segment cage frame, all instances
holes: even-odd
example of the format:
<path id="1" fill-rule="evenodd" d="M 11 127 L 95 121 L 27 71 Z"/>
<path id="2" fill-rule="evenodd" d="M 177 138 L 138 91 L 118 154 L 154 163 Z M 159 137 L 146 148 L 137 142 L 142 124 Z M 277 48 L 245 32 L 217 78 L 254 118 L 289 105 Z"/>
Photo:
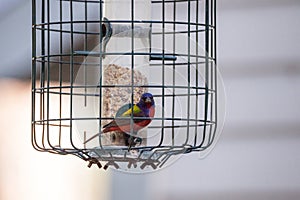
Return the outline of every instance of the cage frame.
<path id="1" fill-rule="evenodd" d="M 51 22 L 50 18 L 50 0 L 32 0 L 32 85 L 31 139 L 32 146 L 38 151 L 64 155 L 72 154 L 84 160 L 89 162 L 88 166 L 90 167 L 94 164 L 101 168 L 107 169 L 110 165 L 119 168 L 119 162 L 127 163 L 128 168 L 137 167 L 137 163 L 141 163 L 140 168 L 143 169 L 148 166 L 156 169 L 161 167 L 173 156 L 194 152 L 203 151 L 210 147 L 215 139 L 218 121 L 217 110 L 217 71 L 216 67 L 217 57 L 216 30 L 216 0 L 151 0 L 151 4 L 161 4 L 162 10 L 162 21 L 157 21 L 153 20 L 137 21 L 134 18 L 134 0 L 131 0 L 131 8 L 132 16 L 131 20 L 116 21 L 110 21 L 113 23 L 127 23 L 134 27 L 134 25 L 139 23 L 162 24 L 162 35 L 168 34 L 177 34 L 175 28 L 177 24 L 186 24 L 188 28 L 187 35 L 190 38 L 192 31 L 190 26 L 195 25 L 196 29 L 196 42 L 198 43 L 198 33 L 204 32 L 205 50 L 207 52 L 205 56 L 193 55 L 188 50 L 187 55 L 178 55 L 175 51 L 170 54 L 163 51 L 160 55 L 150 52 L 148 56 L 152 56 L 152 60 L 161 60 L 162 72 L 164 74 L 166 65 L 170 65 L 177 66 L 173 57 L 180 56 L 187 56 L 188 71 L 192 63 L 191 57 L 196 57 L 196 64 L 198 67 L 198 57 L 204 60 L 205 64 L 205 78 L 206 82 L 205 87 L 196 87 L 193 89 L 205 91 L 201 95 L 205 96 L 204 108 L 205 112 L 203 122 L 203 137 L 210 137 L 208 144 L 204 145 L 205 139 L 199 144 L 189 145 L 173 146 L 162 146 L 165 128 L 172 128 L 163 124 L 167 120 L 173 120 L 173 130 L 174 128 L 174 119 L 168 119 L 164 117 L 157 117 L 153 120 L 161 120 L 162 124 L 161 129 L 161 141 L 158 145 L 154 146 L 133 147 L 134 150 L 140 150 L 140 155 L 144 152 L 150 152 L 150 154 L 146 159 L 139 156 L 136 158 L 126 157 L 126 152 L 123 158 L 114 157 L 109 151 L 107 157 L 100 154 L 93 156 L 88 148 L 80 148 L 72 141 L 74 132 L 73 134 L 72 128 L 74 120 L 80 120 L 73 117 L 72 109 L 73 91 L 76 87 L 73 82 L 74 76 L 74 70 L 76 63 L 75 56 L 86 56 L 84 52 L 76 52 L 74 45 L 74 34 L 99 34 L 99 43 L 102 42 L 103 37 L 100 31 L 104 22 L 103 9 L 104 0 L 60 0 L 60 21 L 56 22 Z M 60 85 L 56 88 L 51 86 L 50 64 L 54 62 L 58 62 L 59 68 L 59 74 L 63 73 L 61 68 L 65 63 L 70 65 L 70 108 L 69 127 L 69 133 L 71 148 L 66 148 L 58 146 L 53 146 L 49 140 L 49 129 L 53 120 L 59 122 L 59 130 L 64 126 L 62 117 L 55 119 L 49 119 L 49 100 L 52 89 L 58 89 L 60 98 L 60 109 L 62 104 L 61 96 L 64 90 L 63 81 L 60 76 L 59 81 Z M 87 11 L 88 5 L 94 4 L 99 6 L 100 14 L 98 21 L 83 21 L 86 27 L 90 23 L 95 23 L 99 24 L 99 33 L 90 32 L 78 33 L 74 30 L 74 26 L 77 22 L 73 20 L 74 11 L 73 6 L 76 3 L 83 3 Z M 168 4 L 173 4 L 175 9 L 176 5 L 183 2 L 188 4 L 188 18 L 187 22 L 176 22 L 174 16 L 174 21 L 165 21 L 165 6 Z M 51 43 L 51 33 L 58 30 L 52 30 L 51 26 L 55 24 L 59 25 L 60 43 L 60 52 L 58 61 L 52 61 L 50 56 L 57 56 L 49 54 Z M 70 21 L 63 21 L 62 12 L 62 6 L 63 2 L 69 2 L 70 6 Z M 199 4 L 200 1 L 205 1 L 205 23 L 203 24 L 198 22 Z M 70 53 L 64 53 L 62 38 L 64 33 L 70 33 Z M 196 2 L 196 22 L 191 22 L 191 6 L 192 2 Z M 40 1 L 42 6 L 41 19 L 41 23 L 37 23 L 37 2 Z M 166 33 L 164 28 L 166 24 L 170 24 L 174 26 L 174 33 Z M 38 125 L 42 126 L 42 143 L 37 140 L 39 134 L 36 129 Z M 133 51 L 125 54 L 132 57 L 132 72 L 134 69 L 134 56 L 139 55 Z M 194 126 L 189 123 L 193 121 L 189 117 L 190 104 L 188 103 L 187 127 Z M 153 88 L 164 88 L 164 77 L 161 85 L 153 85 L 144 87 Z M 36 112 L 37 104 L 37 94 L 39 97 L 40 116 L 38 117 Z M 70 23 L 70 31 L 63 31 L 63 23 Z M 113 119 L 102 117 L 100 109 L 99 124 L 99 133 L 101 130 L 101 124 L 103 119 Z M 188 101 L 190 103 L 191 89 L 192 85 L 187 85 Z M 109 55 L 100 48 L 100 53 L 93 56 Z M 153 158 L 154 152 L 163 152 L 157 158 Z M 164 49 L 165 41 L 165 37 L 162 36 L 162 49 Z M 162 101 L 163 107 L 165 94 L 163 89 L 162 90 Z M 38 34 L 40 38 L 40 52 L 38 52 Z M 69 62 L 62 59 L 65 56 L 70 58 Z M 102 59 L 100 59 L 100 70 L 102 70 Z M 132 33 L 132 46 L 134 46 L 134 38 Z M 125 87 L 136 87 L 132 85 L 122 85 Z M 99 85 L 94 87 L 111 87 L 107 86 Z M 213 98 L 209 99 L 209 94 L 213 94 Z M 208 120 L 210 114 L 214 120 Z M 189 84 L 191 76 L 189 73 L 188 78 Z M 171 59 L 173 63 L 166 63 Z M 133 102 L 133 95 L 131 95 L 131 102 Z M 100 88 L 99 98 L 102 95 Z M 86 35 L 84 44 L 88 39 Z M 209 131 L 205 128 L 210 126 Z M 209 110 L 210 105 L 214 107 Z M 41 85 L 38 87 L 38 80 Z M 204 29 L 199 30 L 199 26 Z M 124 55 L 124 51 L 119 53 Z M 211 65 L 212 61 L 216 65 Z M 121 148 L 121 150 L 126 150 L 126 148 Z M 40 62 L 41 67 L 37 66 Z M 174 89 L 178 87 L 173 85 Z M 190 39 L 188 44 L 190 47 Z"/>

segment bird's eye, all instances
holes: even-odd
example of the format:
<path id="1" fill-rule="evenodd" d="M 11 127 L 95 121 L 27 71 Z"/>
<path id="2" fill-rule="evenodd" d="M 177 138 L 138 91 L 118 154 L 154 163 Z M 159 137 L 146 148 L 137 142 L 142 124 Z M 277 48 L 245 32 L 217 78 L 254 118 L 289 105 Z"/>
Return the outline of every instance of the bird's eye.
<path id="1" fill-rule="evenodd" d="M 150 99 L 153 100 L 153 96 L 151 96 Z"/>

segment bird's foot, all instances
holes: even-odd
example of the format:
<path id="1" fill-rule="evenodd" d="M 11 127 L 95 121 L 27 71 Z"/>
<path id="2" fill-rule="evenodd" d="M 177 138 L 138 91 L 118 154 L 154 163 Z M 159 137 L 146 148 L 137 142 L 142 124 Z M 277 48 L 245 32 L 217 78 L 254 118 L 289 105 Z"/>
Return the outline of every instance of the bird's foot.
<path id="1" fill-rule="evenodd" d="M 127 141 L 128 143 L 128 151 L 130 151 L 132 147 L 138 146 L 141 145 L 142 141 L 142 138 L 131 136 L 130 136 Z"/>
<path id="2" fill-rule="evenodd" d="M 135 144 L 135 146 L 140 146 L 142 143 L 142 138 L 136 137 L 135 137 L 133 141 Z"/>

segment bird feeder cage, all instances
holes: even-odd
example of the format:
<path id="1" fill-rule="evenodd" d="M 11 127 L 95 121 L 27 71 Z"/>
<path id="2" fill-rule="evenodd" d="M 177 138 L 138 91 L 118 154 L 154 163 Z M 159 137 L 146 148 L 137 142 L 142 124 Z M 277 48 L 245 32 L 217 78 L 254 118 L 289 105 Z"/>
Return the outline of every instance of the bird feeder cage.
<path id="1" fill-rule="evenodd" d="M 88 162 L 89 167 L 95 164 L 106 169 L 110 166 L 119 169 L 131 171 L 151 171 L 167 165 L 183 154 L 199 151 L 202 156 L 211 150 L 220 132 L 217 128 L 218 115 L 216 51 L 216 0 L 43 0 L 32 0 L 32 9 L 32 143 L 34 148 L 39 151 L 65 155 L 73 154 Z M 148 94 L 154 102 L 152 115 L 133 115 L 136 111 L 133 105 L 143 100 L 143 94 Z M 135 130 L 134 126 L 138 123 L 146 120 L 150 122 Z M 126 131 L 120 128 L 127 123 Z M 104 129 L 110 127 L 109 123 L 114 124 L 114 128 Z"/>

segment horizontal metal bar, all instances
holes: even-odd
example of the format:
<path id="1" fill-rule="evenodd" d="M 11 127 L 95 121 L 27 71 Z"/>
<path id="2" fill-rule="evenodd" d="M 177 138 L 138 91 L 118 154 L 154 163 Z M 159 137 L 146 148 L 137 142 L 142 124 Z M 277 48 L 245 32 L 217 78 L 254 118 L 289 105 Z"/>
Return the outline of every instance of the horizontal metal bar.
<path id="1" fill-rule="evenodd" d="M 159 60 L 172 61 L 176 61 L 177 59 L 177 57 L 175 56 L 163 54 L 152 54 L 151 52 L 150 56 L 150 60 Z"/>
<path id="2" fill-rule="evenodd" d="M 140 88 L 138 87 L 147 88 L 154 88 L 165 89 L 169 88 L 182 89 L 191 89 L 195 90 L 199 89 L 206 90 L 206 89 L 211 92 L 215 92 L 215 90 L 213 89 L 208 88 L 204 87 L 199 87 L 189 86 L 191 87 L 186 86 L 182 86 L 176 85 L 178 86 L 172 85 L 132 85 L 102 85 L 101 88 L 125 88 L 129 87 Z M 66 89 L 87 88 L 100 88 L 100 86 L 98 85 L 83 85 L 81 86 L 75 85 L 71 86 L 52 86 L 46 87 L 34 88 L 37 90 L 56 89 Z M 154 97 L 156 96 L 155 94 Z"/>
<path id="3" fill-rule="evenodd" d="M 97 32 L 82 31 L 78 31 L 64 30 L 58 29 L 48 28 L 50 29 L 43 27 L 37 27 L 36 30 L 39 30 L 46 31 L 46 30 L 51 32 L 66 33 L 78 34 L 91 35 L 98 35 L 101 33 Z"/>
<path id="4" fill-rule="evenodd" d="M 161 1 L 156 0 L 152 0 L 151 3 L 176 3 L 191 2 L 195 2 L 200 0 L 167 0 L 163 1 L 159 0 Z"/>
<path id="5" fill-rule="evenodd" d="M 71 118 L 58 118 L 52 119 L 36 120 L 32 122 L 37 123 L 51 122 L 62 121 L 81 121 L 88 120 L 86 121 L 95 120 L 112 120 L 115 118 L 111 117 L 79 117 L 77 118 L 75 117 Z M 185 121 L 200 122 L 214 124 L 214 121 L 207 120 L 207 121 L 199 119 L 195 119 L 189 118 L 191 119 L 183 118 L 167 118 L 169 117 L 163 118 L 155 117 L 150 119 L 152 119 L 152 121 L 159 121 L 163 120 L 168 121 Z M 146 119 L 143 117 L 133 117 L 133 119 Z M 126 119 L 128 119 L 128 117 L 124 117 L 125 120 Z M 122 119 L 121 117 L 117 119 Z M 151 127 L 150 125 L 149 127 Z"/>
<path id="6" fill-rule="evenodd" d="M 119 56 L 117 55 L 124 56 L 141 56 L 160 55 L 160 53 L 139 52 L 133 52 L 135 53 L 129 52 L 111 52 L 107 53 L 91 51 L 74 51 L 74 53 L 68 54 L 56 54 L 44 55 L 36 56 L 35 59 L 41 59 L 54 57 L 67 56 L 72 56 L 70 55 L 77 56 L 94 56 L 99 57 L 104 55 Z M 208 61 L 211 61 L 215 59 L 212 57 L 205 57 L 205 55 L 201 56 L 202 55 L 189 54 L 191 55 L 185 54 L 174 54 L 166 53 L 164 54 L 168 56 L 185 57 L 191 57 L 195 58 L 208 59 Z M 176 66 L 176 63 L 175 64 Z"/>
<path id="7" fill-rule="evenodd" d="M 200 1 L 198 0 L 167 0 L 163 1 L 153 0 L 150 2 L 154 4 L 163 3 L 181 3 L 190 1 L 193 2 Z M 104 1 L 94 0 L 95 1 L 91 0 L 72 0 L 72 2 L 83 3 L 104 3 Z M 65 2 L 70 2 L 70 0 L 59 0 Z"/>
<path id="8" fill-rule="evenodd" d="M 96 1 L 90 0 L 72 0 L 72 2 L 83 3 L 105 3 L 102 1 L 94 0 Z M 66 2 L 70 2 L 70 0 L 60 0 L 58 1 Z"/>
<path id="9" fill-rule="evenodd" d="M 79 62 L 63 61 L 55 60 L 51 60 L 47 61 L 49 60 L 36 59 L 36 62 L 42 63 L 46 63 L 50 62 L 48 63 L 63 64 L 68 65 L 72 63 L 74 65 L 92 66 L 97 66 L 98 68 L 99 64 L 100 63 L 95 63 L 83 62 Z"/>
<path id="10" fill-rule="evenodd" d="M 185 31 L 178 31 L 180 30 L 176 31 L 172 31 L 158 32 L 154 31 L 150 34 L 155 35 L 159 35 L 166 34 L 164 35 L 173 34 L 180 34 L 195 33 L 199 33 L 204 32 L 207 30 L 205 29 L 195 29 L 197 30 Z M 209 30 L 213 30 L 215 29 L 209 28 Z"/>
<path id="11" fill-rule="evenodd" d="M 169 63 L 165 63 L 165 66 L 173 66 L 188 65 L 206 64 L 206 62 L 204 61 L 199 61 L 197 62 L 193 62 L 187 63 L 189 62 L 183 62 Z M 43 63 L 47 63 L 47 62 L 59 64 L 67 64 L 65 65 L 71 64 L 71 61 L 67 61 L 51 60 L 43 60 L 39 58 L 40 59 L 36 59 L 36 62 Z M 73 65 L 93 66 L 99 66 L 99 63 L 83 62 L 72 62 Z M 149 64 L 151 65 L 149 66 L 160 66 L 163 64 L 159 63 L 155 63 L 153 62 Z M 212 60 L 208 62 L 213 64 L 214 60 Z M 87 55 L 83 55 L 81 56 L 85 56 Z"/>
<path id="12" fill-rule="evenodd" d="M 176 94 L 175 96 L 172 94 L 165 94 L 164 97 L 186 97 L 190 95 L 191 96 L 203 96 L 207 93 L 203 92 L 202 93 L 198 93 L 188 94 L 189 93 L 183 94 Z M 47 93 L 51 94 L 64 95 L 70 95 L 72 94 L 67 92 L 53 91 L 46 91 L 40 90 L 42 91 L 36 91 L 36 93 L 43 94 Z M 99 97 L 99 94 L 88 93 L 84 92 L 85 93 L 79 93 L 73 92 L 72 95 L 75 96 L 86 96 L 95 97 Z M 161 95 L 154 95 L 152 96 L 156 97 L 160 96 L 161 98 Z M 215 94 L 210 92 L 207 94 L 211 95 L 209 94 Z"/>
<path id="13" fill-rule="evenodd" d="M 164 21 L 164 22 L 156 20 L 132 20 L 134 21 L 128 20 L 111 20 L 108 22 L 113 23 L 124 23 L 133 24 L 131 23 L 138 24 L 164 24 L 174 24 L 179 25 L 196 26 L 211 27 L 209 28 L 215 29 L 215 26 L 213 25 L 201 23 L 192 22 L 176 21 Z M 42 27 L 48 25 L 67 24 L 80 24 L 80 23 L 84 24 L 97 23 L 97 24 L 103 22 L 103 20 L 85 20 L 87 21 L 79 20 L 74 20 L 72 21 L 62 21 L 42 23 L 35 24 L 34 27 L 37 28 Z"/>
<path id="14" fill-rule="evenodd" d="M 51 32 L 68 33 L 78 34 L 91 35 L 99 35 L 100 33 L 101 32 L 81 31 L 74 31 L 74 29 L 71 33 L 71 30 L 65 30 L 50 28 L 49 29 L 46 27 L 37 27 L 36 30 L 41 30 L 46 31 L 46 30 Z M 196 33 L 204 32 L 207 30 L 205 29 L 199 29 L 197 30 L 191 30 L 190 32 L 186 31 L 168 31 L 164 32 L 165 35 L 170 34 L 179 34 Z M 161 35 L 164 33 L 162 32 L 153 32 L 150 34 L 155 35 Z M 209 28 L 209 30 L 214 30 L 213 28 Z"/>
<path id="15" fill-rule="evenodd" d="M 138 56 L 152 56 L 157 57 L 161 56 L 161 53 L 157 53 L 141 52 L 133 52 L 135 53 L 129 52 L 105 52 L 105 53 L 93 51 L 76 51 L 75 50 L 74 55 L 79 55 L 94 56 L 98 57 L 104 55 L 114 55 L 129 56 L 133 56 L 131 55 Z M 206 59 L 207 58 L 204 54 L 203 56 L 194 54 L 178 54 L 164 53 L 164 54 L 167 58 L 169 55 L 170 59 L 172 57 L 189 57 Z M 212 57 L 208 57 L 208 60 L 212 60 L 213 59 Z M 175 60 L 170 60 L 173 61 Z M 175 64 L 176 66 L 176 63 Z"/>
<path id="16" fill-rule="evenodd" d="M 198 0 L 168 0 L 162 1 L 152 0 L 151 3 L 181 3 L 191 1 L 200 1 Z M 83 3 L 105 3 L 104 1 L 100 1 L 94 0 L 96 1 L 88 0 L 72 0 L 72 2 Z M 62 1 L 70 2 L 70 0 L 59 0 Z"/>
<path id="17" fill-rule="evenodd" d="M 172 126 L 174 125 L 157 126 L 151 126 L 151 125 L 146 128 L 153 129 L 159 129 L 163 128 L 168 129 L 176 128 L 174 129 L 185 128 L 190 127 L 190 128 L 194 127 L 198 127 L 211 126 L 215 125 L 215 123 L 209 123 L 205 124 L 192 124 L 186 125 L 188 124 L 184 125 L 176 125 Z M 46 125 L 53 126 L 59 126 L 68 128 L 71 126 L 69 125 L 64 125 L 49 123 L 42 122 L 38 121 L 40 122 L 36 122 L 35 125 L 42 126 L 48 126 Z"/>

